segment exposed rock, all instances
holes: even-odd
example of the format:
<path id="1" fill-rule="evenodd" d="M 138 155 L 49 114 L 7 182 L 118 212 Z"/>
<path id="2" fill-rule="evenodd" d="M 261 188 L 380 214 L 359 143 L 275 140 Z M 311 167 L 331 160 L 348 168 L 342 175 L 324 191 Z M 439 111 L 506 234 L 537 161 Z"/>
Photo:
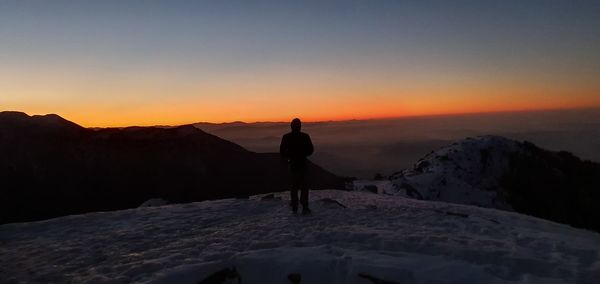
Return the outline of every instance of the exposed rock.
<path id="1" fill-rule="evenodd" d="M 237 279 L 239 284 L 242 284 L 241 277 L 234 266 L 232 269 L 228 268 L 223 269 L 212 274 L 208 276 L 204 279 L 198 282 L 198 284 L 222 284 L 231 279 Z"/>
<path id="2" fill-rule="evenodd" d="M 288 280 L 293 284 L 299 284 L 301 281 L 301 275 L 298 273 L 293 273 L 288 275 Z"/>
<path id="3" fill-rule="evenodd" d="M 322 202 L 325 204 L 330 204 L 339 206 L 343 208 L 348 208 L 345 205 L 336 200 L 329 198 L 326 198 L 318 200 Z"/>
<path id="4" fill-rule="evenodd" d="M 400 284 L 400 282 L 386 280 L 380 279 L 371 275 L 367 273 L 358 273 L 358 276 L 362 278 L 366 279 L 370 281 L 374 284 Z"/>

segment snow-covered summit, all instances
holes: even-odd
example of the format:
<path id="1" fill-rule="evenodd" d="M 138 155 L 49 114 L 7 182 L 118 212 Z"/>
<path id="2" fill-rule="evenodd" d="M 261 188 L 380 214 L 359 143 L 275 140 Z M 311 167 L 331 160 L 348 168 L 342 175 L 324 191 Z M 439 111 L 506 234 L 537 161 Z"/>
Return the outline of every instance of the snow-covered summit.
<path id="1" fill-rule="evenodd" d="M 391 176 L 390 179 L 396 194 L 428 200 L 436 200 L 504 209 L 511 209 L 510 205 L 500 196 L 501 190 L 500 178 L 508 172 L 510 164 L 510 156 L 523 150 L 519 142 L 497 136 L 481 136 L 473 138 L 467 138 L 432 152 L 416 162 L 413 168 L 402 171 Z"/>
<path id="2" fill-rule="evenodd" d="M 514 211 L 600 232 L 600 214 L 597 209 L 597 205 L 600 200 L 600 182 L 597 177 L 600 173 L 600 164 L 582 160 L 567 151 L 556 152 L 543 149 L 527 141 L 520 142 L 497 136 L 481 136 L 462 140 L 432 152 L 415 163 L 414 167 L 394 174 L 386 179 L 353 181 L 354 189 L 426 200 L 441 201 Z"/>
<path id="3" fill-rule="evenodd" d="M 201 283 L 208 278 L 217 281 L 224 275 L 241 279 L 241 283 L 292 283 L 288 279 L 301 279 L 301 283 L 594 283 L 600 276 L 599 234 L 512 212 L 446 203 L 422 201 L 395 196 L 387 196 L 369 193 L 326 190 L 311 192 L 311 203 L 314 214 L 307 216 L 290 214 L 288 192 L 245 199 L 230 199 L 69 216 L 37 222 L 0 225 L 0 282 L 58 283 Z"/>

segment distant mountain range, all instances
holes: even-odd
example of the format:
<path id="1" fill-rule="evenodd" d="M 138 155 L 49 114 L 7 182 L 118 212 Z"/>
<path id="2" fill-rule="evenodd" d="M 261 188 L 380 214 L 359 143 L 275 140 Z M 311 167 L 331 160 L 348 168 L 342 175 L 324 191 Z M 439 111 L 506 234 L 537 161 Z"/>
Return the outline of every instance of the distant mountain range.
<path id="1" fill-rule="evenodd" d="M 518 212 L 593 230 L 600 231 L 600 212 L 597 207 L 600 202 L 600 164 L 582 160 L 567 151 L 555 152 L 542 149 L 529 142 L 520 142 L 497 136 L 481 136 L 462 140 L 432 152 L 415 163 L 414 167 L 398 172 L 383 180 L 375 181 L 360 181 L 356 183 L 357 189 L 375 189 L 388 194 L 400 195 L 418 199 L 440 201 L 488 207 Z"/>
<path id="2" fill-rule="evenodd" d="M 137 127 L 94 129 L 84 128 L 57 115 L 30 116 L 20 112 L 0 112 L 0 191 L 4 203 L 0 208 L 0 223 L 35 220 L 93 211 L 104 211 L 136 207 L 151 198 L 162 198 L 174 203 L 233 197 L 243 197 L 254 194 L 285 190 L 288 186 L 286 163 L 280 159 L 277 153 L 255 153 L 247 150 L 238 145 L 205 132 L 191 125 L 172 127 Z M 343 188 L 344 184 L 341 179 L 316 165 L 310 164 L 310 182 L 313 188 Z"/>

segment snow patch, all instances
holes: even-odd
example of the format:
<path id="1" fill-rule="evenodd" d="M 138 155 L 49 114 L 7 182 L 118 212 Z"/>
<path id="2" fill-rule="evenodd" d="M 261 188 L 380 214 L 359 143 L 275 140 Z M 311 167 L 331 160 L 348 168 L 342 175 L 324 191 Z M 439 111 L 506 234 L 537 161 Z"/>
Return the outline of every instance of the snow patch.
<path id="1" fill-rule="evenodd" d="M 245 199 L 230 199 L 69 216 L 37 222 L 0 225 L 0 274 L 6 282 L 37 282 L 168 283 L 197 283 L 224 269 L 236 269 L 244 283 L 288 283 L 289 274 L 299 274 L 302 283 L 372 283 L 368 278 L 403 283 L 595 283 L 600 273 L 599 234 L 512 212 L 439 202 L 431 202 L 370 193 L 327 190 L 310 192 L 312 214 L 307 216 L 291 214 L 288 192 L 275 193 L 273 198 L 263 200 L 261 195 Z"/>
<path id="2" fill-rule="evenodd" d="M 360 180 L 354 182 L 354 190 L 361 190 L 376 187 L 378 193 L 396 195 L 425 200 L 432 200 L 494 208 L 506 210 L 512 210 L 512 208 L 499 193 L 503 191 L 499 179 L 509 171 L 510 155 L 522 151 L 522 147 L 518 142 L 498 136 L 481 136 L 473 138 L 468 138 L 432 152 L 416 162 L 412 169 L 407 169 L 390 176 L 389 180 L 381 181 L 377 180 L 373 181 Z"/>

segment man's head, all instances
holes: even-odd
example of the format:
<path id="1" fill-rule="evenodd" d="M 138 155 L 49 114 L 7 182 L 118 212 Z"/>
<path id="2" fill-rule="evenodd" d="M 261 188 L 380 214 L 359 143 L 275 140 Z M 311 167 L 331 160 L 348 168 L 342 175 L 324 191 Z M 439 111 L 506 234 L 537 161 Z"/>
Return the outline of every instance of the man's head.
<path id="1" fill-rule="evenodd" d="M 291 128 L 293 132 L 299 132 L 301 129 L 301 122 L 299 118 L 294 118 L 291 122 Z"/>

